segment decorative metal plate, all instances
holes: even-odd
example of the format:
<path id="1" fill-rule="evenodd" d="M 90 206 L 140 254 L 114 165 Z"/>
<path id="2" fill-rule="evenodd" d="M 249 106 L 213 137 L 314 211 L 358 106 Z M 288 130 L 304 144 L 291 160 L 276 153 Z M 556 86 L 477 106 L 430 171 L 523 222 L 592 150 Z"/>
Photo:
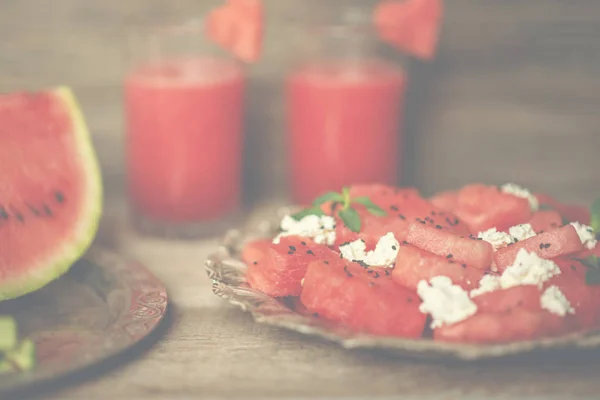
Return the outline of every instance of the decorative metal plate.
<path id="1" fill-rule="evenodd" d="M 346 348 L 379 349 L 391 354 L 416 358 L 436 359 L 473 360 L 523 355 L 531 356 L 551 352 L 581 350 L 600 346 L 600 331 L 570 334 L 556 338 L 546 338 L 533 341 L 516 342 L 505 344 L 483 345 L 457 344 L 440 342 L 429 339 L 408 339 L 358 334 L 338 325 L 301 312 L 296 306 L 294 300 L 273 298 L 249 287 L 246 282 L 245 277 L 247 266 L 240 258 L 240 252 L 244 242 L 262 237 L 274 237 L 280 218 L 289 209 L 280 209 L 276 218 L 263 221 L 256 226 L 244 229 L 231 230 L 225 235 L 219 248 L 209 256 L 205 264 L 207 272 L 213 283 L 212 287 L 215 294 L 251 313 L 256 322 L 277 326 L 305 334 L 320 337 L 337 343 Z"/>
<path id="2" fill-rule="evenodd" d="M 166 314 L 168 301 L 166 289 L 156 277 L 139 263 L 98 247 L 93 247 L 66 275 L 41 290 L 19 299 L 0 303 L 0 314 L 12 314 L 17 318 L 21 334 L 30 337 L 36 342 L 38 363 L 34 370 L 20 374 L 0 375 L 0 394 L 16 390 L 45 381 L 57 379 L 112 357 L 134 345 L 153 331 Z"/>

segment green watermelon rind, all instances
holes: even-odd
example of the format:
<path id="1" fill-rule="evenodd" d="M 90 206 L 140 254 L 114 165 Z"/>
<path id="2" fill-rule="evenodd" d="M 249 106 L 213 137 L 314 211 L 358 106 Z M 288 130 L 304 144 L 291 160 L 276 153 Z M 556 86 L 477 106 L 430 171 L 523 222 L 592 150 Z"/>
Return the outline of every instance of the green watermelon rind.
<path id="1" fill-rule="evenodd" d="M 65 274 L 76 261 L 85 253 L 92 243 L 97 232 L 102 212 L 103 194 L 101 177 L 99 165 L 86 122 L 75 96 L 69 87 L 61 86 L 50 91 L 57 99 L 63 102 L 70 115 L 73 125 L 73 131 L 77 139 L 81 166 L 85 169 L 87 200 L 85 200 L 87 207 L 82 213 L 77 231 L 73 235 L 74 240 L 67 242 L 48 259 L 41 260 L 38 265 L 23 267 L 25 273 L 11 277 L 0 282 L 0 301 L 13 299 L 38 290 Z"/>

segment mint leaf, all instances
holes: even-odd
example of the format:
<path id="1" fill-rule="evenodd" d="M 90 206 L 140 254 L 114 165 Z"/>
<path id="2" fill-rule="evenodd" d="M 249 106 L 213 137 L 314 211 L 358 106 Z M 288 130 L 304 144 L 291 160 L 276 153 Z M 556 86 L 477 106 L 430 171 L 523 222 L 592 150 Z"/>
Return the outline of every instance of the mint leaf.
<path id="1" fill-rule="evenodd" d="M 593 255 L 592 255 L 584 259 L 580 259 L 579 261 L 587 267 L 593 269 L 598 269 L 599 265 L 598 264 L 598 260 L 597 256 Z"/>
<path id="2" fill-rule="evenodd" d="M 589 269 L 591 270 L 586 271 L 586 277 L 585 275 L 586 284 L 591 286 L 592 285 L 599 285 L 600 283 L 600 270 L 596 269 Z"/>
<path id="3" fill-rule="evenodd" d="M 591 211 L 591 220 L 590 225 L 594 231 L 595 232 L 600 232 L 600 199 L 597 199 L 593 204 L 590 211 Z"/>
<path id="4" fill-rule="evenodd" d="M 352 198 L 352 202 L 357 203 L 364 205 L 371 214 L 378 216 L 384 216 L 388 214 L 380 207 L 374 203 L 366 196 L 361 196 L 353 199 Z"/>
<path id="5" fill-rule="evenodd" d="M 352 231 L 357 233 L 360 232 L 361 223 L 359 215 L 356 210 L 350 207 L 351 208 L 344 209 L 339 212 L 339 216 L 347 227 Z"/>
<path id="6" fill-rule="evenodd" d="M 307 208 L 300 211 L 290 216 L 296 220 L 300 220 L 305 217 L 309 215 L 313 215 L 322 216 L 326 214 L 321 210 L 322 209 L 318 206 L 314 206 L 316 207 Z"/>
<path id="7" fill-rule="evenodd" d="M 320 205 L 329 201 L 342 202 L 344 199 L 342 195 L 338 193 L 334 192 L 328 192 L 318 197 L 314 200 L 313 205 Z"/>

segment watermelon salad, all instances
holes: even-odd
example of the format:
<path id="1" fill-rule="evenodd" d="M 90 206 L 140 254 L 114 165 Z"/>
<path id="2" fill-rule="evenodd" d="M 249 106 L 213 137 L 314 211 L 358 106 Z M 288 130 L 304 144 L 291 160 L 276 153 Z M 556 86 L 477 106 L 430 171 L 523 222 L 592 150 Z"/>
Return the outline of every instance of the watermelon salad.
<path id="1" fill-rule="evenodd" d="M 277 236 L 246 242 L 240 256 L 248 266 L 246 280 L 250 287 L 273 297 L 298 299 L 301 310 L 309 315 L 343 325 L 356 332 L 390 337 L 427 338 L 438 341 L 474 343 L 502 343 L 537 339 L 594 329 L 600 326 L 600 270 L 597 257 L 600 253 L 600 202 L 595 203 L 590 211 L 580 206 L 563 203 L 546 195 L 534 193 L 515 184 L 510 183 L 500 186 L 473 184 L 425 198 L 414 188 L 396 188 L 378 184 L 350 186 L 339 193 L 326 193 L 294 214 L 283 217 Z"/>

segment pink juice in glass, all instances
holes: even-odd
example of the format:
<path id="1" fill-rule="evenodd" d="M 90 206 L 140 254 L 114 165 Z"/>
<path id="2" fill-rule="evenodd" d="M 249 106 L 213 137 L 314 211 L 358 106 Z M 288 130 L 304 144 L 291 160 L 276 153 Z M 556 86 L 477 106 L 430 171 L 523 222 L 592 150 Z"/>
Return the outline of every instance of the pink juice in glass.
<path id="1" fill-rule="evenodd" d="M 288 79 L 287 88 L 288 124 L 288 144 L 290 161 L 291 199 L 300 204 L 310 203 L 317 196 L 327 191 L 339 191 L 343 186 L 355 183 L 381 183 L 395 185 L 398 177 L 401 113 L 405 84 L 405 75 L 401 69 L 382 61 L 365 59 L 361 60 L 314 63 L 296 70 Z"/>
<path id="2" fill-rule="evenodd" d="M 178 223 L 213 220 L 236 211 L 240 202 L 243 136 L 242 131 L 242 105 L 245 79 L 242 68 L 233 61 L 215 58 L 189 58 L 169 60 L 141 66 L 128 76 L 125 83 L 125 106 L 127 125 L 127 151 L 128 187 L 131 202 L 136 212 L 151 220 Z"/>

